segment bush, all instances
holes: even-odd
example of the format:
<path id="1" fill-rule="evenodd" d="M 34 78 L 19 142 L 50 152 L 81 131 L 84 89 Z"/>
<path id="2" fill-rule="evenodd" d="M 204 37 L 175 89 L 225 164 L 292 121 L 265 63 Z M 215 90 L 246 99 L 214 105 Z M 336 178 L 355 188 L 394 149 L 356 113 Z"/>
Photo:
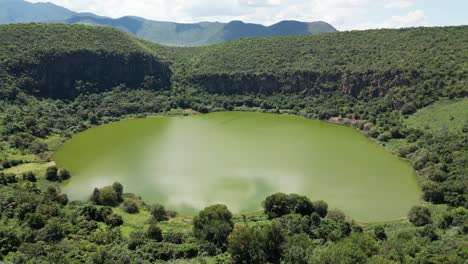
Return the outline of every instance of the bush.
<path id="1" fill-rule="evenodd" d="M 167 219 L 165 207 L 159 204 L 154 204 L 148 207 L 152 215 L 156 221 L 166 221 Z"/>
<path id="2" fill-rule="evenodd" d="M 147 233 L 147 237 L 152 240 L 159 242 L 161 242 L 163 239 L 162 231 L 161 230 L 157 225 L 153 224 L 148 229 Z"/>
<path id="3" fill-rule="evenodd" d="M 46 180 L 50 181 L 54 181 L 54 182 L 59 180 L 58 173 L 58 168 L 55 166 L 51 166 L 47 168 L 45 175 Z"/>
<path id="4" fill-rule="evenodd" d="M 425 207 L 421 206 L 416 206 L 412 208 L 408 214 L 408 219 L 413 225 L 418 226 L 423 226 L 431 223 L 432 222 L 431 217 L 431 213 L 429 209 Z"/>
<path id="5" fill-rule="evenodd" d="M 131 214 L 135 214 L 139 212 L 139 210 L 138 206 L 136 202 L 132 200 L 125 200 L 122 206 L 122 210 L 127 213 Z"/>
<path id="6" fill-rule="evenodd" d="M 401 109 L 401 113 L 405 115 L 409 115 L 415 113 L 417 109 L 415 105 L 412 103 L 406 103 Z"/>
<path id="7" fill-rule="evenodd" d="M 24 181 L 37 182 L 37 179 L 34 173 L 30 171 L 29 172 L 23 173 L 22 177 Z"/>
<path id="8" fill-rule="evenodd" d="M 61 169 L 58 174 L 58 178 L 62 181 L 63 181 L 67 180 L 71 178 L 71 176 L 70 172 L 66 169 Z"/>
<path id="9" fill-rule="evenodd" d="M 112 227 L 116 227 L 120 226 L 124 223 L 122 217 L 120 215 L 112 213 L 106 217 L 105 216 L 104 222 L 108 225 Z"/>
<path id="10" fill-rule="evenodd" d="M 232 230 L 233 230 L 234 224 L 232 220 L 232 214 L 225 205 L 218 205 L 220 204 L 207 207 L 204 210 L 200 211 L 199 215 L 194 218 L 193 223 L 194 234 L 197 239 L 201 242 L 207 242 L 212 244 L 222 251 L 226 250 L 227 246 L 227 239 Z"/>
<path id="11" fill-rule="evenodd" d="M 123 186 L 119 183 L 114 183 L 114 185 L 112 186 L 107 186 L 100 189 L 95 188 L 92 195 L 91 194 L 90 201 L 91 201 L 96 204 L 101 205 L 115 206 L 119 204 L 122 200 Z"/>
<path id="12" fill-rule="evenodd" d="M 290 196 L 286 194 L 282 193 L 277 193 L 267 197 L 263 203 L 264 209 L 269 219 L 272 219 L 280 217 L 291 213 L 292 209 Z"/>
<path id="13" fill-rule="evenodd" d="M 328 211 L 328 204 L 325 202 L 321 200 L 317 201 L 315 201 L 313 202 L 313 206 L 315 211 L 319 216 L 323 218 L 327 215 Z"/>

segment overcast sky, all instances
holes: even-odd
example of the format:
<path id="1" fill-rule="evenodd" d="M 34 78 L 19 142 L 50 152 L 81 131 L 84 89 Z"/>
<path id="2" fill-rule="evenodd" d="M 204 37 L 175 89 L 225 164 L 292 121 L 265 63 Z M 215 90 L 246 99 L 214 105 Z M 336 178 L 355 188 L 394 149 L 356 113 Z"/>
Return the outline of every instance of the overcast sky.
<path id="1" fill-rule="evenodd" d="M 216 21 L 225 22 L 237 20 L 268 25 L 284 20 L 315 21 L 322 20 L 331 24 L 340 30 L 379 28 L 392 28 L 418 26 L 439 26 L 468 24 L 468 0 L 27 0 L 31 2 L 51 2 L 79 12 L 91 12 L 96 14 L 115 18 L 128 15 L 140 16 L 149 19 L 163 21 L 185 22 Z"/>

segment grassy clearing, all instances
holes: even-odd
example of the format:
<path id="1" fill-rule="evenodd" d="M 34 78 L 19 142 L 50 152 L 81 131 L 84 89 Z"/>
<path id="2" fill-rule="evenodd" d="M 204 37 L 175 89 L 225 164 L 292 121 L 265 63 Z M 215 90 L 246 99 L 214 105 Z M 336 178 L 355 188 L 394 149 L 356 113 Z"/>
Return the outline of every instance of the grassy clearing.
<path id="1" fill-rule="evenodd" d="M 31 171 L 38 177 L 42 177 L 45 173 L 46 169 L 50 166 L 56 165 L 55 164 L 55 162 L 51 161 L 53 162 L 43 163 L 28 163 L 22 164 L 5 170 L 2 172 L 9 173 L 14 173 L 18 175 L 20 175 L 23 173 Z"/>
<path id="2" fill-rule="evenodd" d="M 459 131 L 464 127 L 468 126 L 468 101 L 467 97 L 462 99 L 454 100 L 441 100 L 425 108 L 419 110 L 414 114 L 408 117 L 405 121 L 405 123 L 408 127 L 429 130 L 432 132 L 439 133 L 446 131 Z"/>
<path id="3" fill-rule="evenodd" d="M 122 216 L 124 223 L 121 227 L 122 235 L 126 237 L 129 237 L 130 233 L 136 231 L 141 230 L 145 228 L 147 228 L 149 221 L 151 218 L 151 213 L 147 210 L 141 207 L 139 213 L 135 214 L 130 214 L 123 211 L 120 207 L 115 207 L 117 208 L 113 208 L 114 213 L 116 213 Z"/>

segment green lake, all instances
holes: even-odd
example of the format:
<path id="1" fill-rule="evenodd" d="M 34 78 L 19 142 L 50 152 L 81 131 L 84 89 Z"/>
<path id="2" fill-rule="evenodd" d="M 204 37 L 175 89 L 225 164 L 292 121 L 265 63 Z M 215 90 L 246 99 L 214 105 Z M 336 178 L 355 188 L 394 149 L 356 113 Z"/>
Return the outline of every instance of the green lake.
<path id="1" fill-rule="evenodd" d="M 72 199 L 87 199 L 94 188 L 109 185 L 116 181 L 123 184 L 125 191 L 139 194 L 147 203 L 158 202 L 170 209 L 186 215 L 192 214 L 208 205 L 219 203 L 225 204 L 235 213 L 248 212 L 261 210 L 261 203 L 267 195 L 277 192 L 305 194 L 313 200 L 325 200 L 331 208 L 338 208 L 360 222 L 387 221 L 403 218 L 412 206 L 419 204 L 421 192 L 415 172 L 407 162 L 393 155 L 352 128 L 294 116 L 243 112 L 221 112 L 211 114 L 182 117 L 153 117 L 142 119 L 130 119 L 93 128 L 78 134 L 60 148 L 54 155 L 57 164 L 67 168 L 73 173 L 72 179 L 62 188 Z"/>

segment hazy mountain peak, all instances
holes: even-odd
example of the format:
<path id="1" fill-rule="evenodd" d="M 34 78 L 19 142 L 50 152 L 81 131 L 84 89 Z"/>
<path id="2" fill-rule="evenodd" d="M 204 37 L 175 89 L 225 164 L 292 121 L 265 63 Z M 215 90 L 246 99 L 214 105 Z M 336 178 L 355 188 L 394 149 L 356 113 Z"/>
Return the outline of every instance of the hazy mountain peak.
<path id="1" fill-rule="evenodd" d="M 324 22 L 315 22 L 307 23 L 298 21 L 290 20 L 281 21 L 271 26 L 267 26 L 235 20 L 228 23 L 211 22 L 189 23 L 181 23 L 154 21 L 134 16 L 124 16 L 116 19 L 97 15 L 90 13 L 80 13 L 71 11 L 67 9 L 51 3 L 32 3 L 22 0 L 0 0 L 0 24 L 35 22 L 47 23 L 48 22 L 58 22 L 72 24 L 89 24 L 94 25 L 109 26 L 117 28 L 147 40 L 166 45 L 187 46 L 192 46 L 212 44 L 241 38 L 252 37 L 282 36 L 291 35 L 305 35 L 337 31 L 332 26 Z"/>

